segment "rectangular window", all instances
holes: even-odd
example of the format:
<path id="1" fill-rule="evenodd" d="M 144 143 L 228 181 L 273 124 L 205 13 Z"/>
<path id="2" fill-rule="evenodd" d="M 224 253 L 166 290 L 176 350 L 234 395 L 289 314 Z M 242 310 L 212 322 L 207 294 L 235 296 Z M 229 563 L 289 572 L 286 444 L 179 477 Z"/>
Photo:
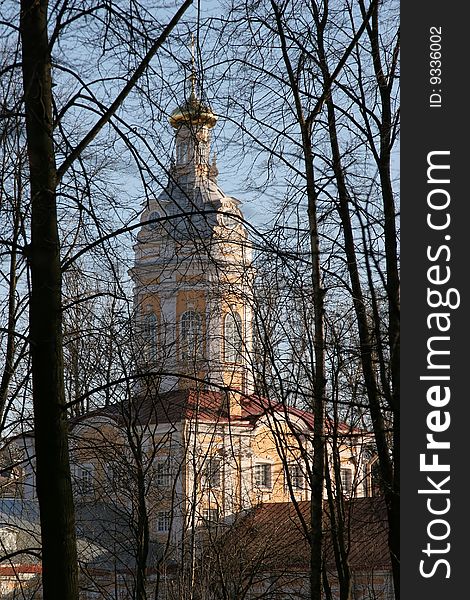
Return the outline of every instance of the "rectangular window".
<path id="1" fill-rule="evenodd" d="M 158 487 L 169 487 L 171 483 L 171 468 L 169 460 L 164 460 L 157 462 L 156 469 L 156 483 Z"/>
<path id="2" fill-rule="evenodd" d="M 78 490 L 78 493 L 85 496 L 90 496 L 93 492 L 93 465 L 89 464 L 85 464 L 77 467 L 76 470 L 76 482 Z"/>
<path id="3" fill-rule="evenodd" d="M 157 531 L 160 532 L 168 532 L 170 528 L 171 518 L 171 512 L 167 511 L 162 511 L 157 513 Z"/>
<path id="4" fill-rule="evenodd" d="M 343 494 L 347 494 L 348 495 L 351 493 L 352 489 L 352 473 L 351 469 L 347 468 L 342 468 L 341 471 L 341 480 L 342 490 Z"/>
<path id="5" fill-rule="evenodd" d="M 272 479 L 271 475 L 272 467 L 271 465 L 266 463 L 260 464 L 254 464 L 254 486 L 262 488 L 271 488 L 272 484 Z"/>
<path id="6" fill-rule="evenodd" d="M 217 458 L 211 457 L 208 462 L 205 472 L 205 477 L 207 485 L 211 488 L 216 488 L 220 487 L 221 483 L 221 460 Z"/>
<path id="7" fill-rule="evenodd" d="M 304 475 L 301 468 L 299 464 L 291 464 L 285 477 L 289 477 L 292 488 L 297 490 L 304 489 Z"/>

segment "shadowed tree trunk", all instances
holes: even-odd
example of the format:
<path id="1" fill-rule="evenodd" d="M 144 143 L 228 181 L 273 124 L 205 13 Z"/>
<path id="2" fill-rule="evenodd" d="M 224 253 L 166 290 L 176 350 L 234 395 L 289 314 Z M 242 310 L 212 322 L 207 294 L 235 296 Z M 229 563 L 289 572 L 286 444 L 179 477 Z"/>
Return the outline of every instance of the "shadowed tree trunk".
<path id="1" fill-rule="evenodd" d="M 318 222 L 319 211 L 318 204 L 318 187 L 315 180 L 313 141 L 313 125 L 320 112 L 323 102 L 330 98 L 332 85 L 361 36 L 371 16 L 371 9 L 364 14 L 364 19 L 353 39 L 335 66 L 334 72 L 325 77 L 322 95 L 313 110 L 307 111 L 303 108 L 301 89 L 301 68 L 295 69 L 291 60 L 289 50 L 289 39 L 292 34 L 283 22 L 282 9 L 274 0 L 270 0 L 274 15 L 283 59 L 286 69 L 289 85 L 293 98 L 296 117 L 300 130 L 303 165 L 305 170 L 305 183 L 309 229 L 312 289 L 312 296 L 314 311 L 314 352 L 315 358 L 313 400 L 312 411 L 314 415 L 313 454 L 312 474 L 310 478 L 311 496 L 310 514 L 311 518 L 310 591 L 311 600 L 322 600 L 323 544 L 323 494 L 325 479 L 325 407 L 326 383 L 324 315 L 325 311 L 324 299 L 325 291 L 322 280 L 322 269 L 320 259 L 320 236 Z M 326 58 L 322 53 L 323 35 L 328 23 L 328 4 L 322 13 L 316 3 L 312 3 L 311 8 L 315 30 L 318 41 L 319 64 L 321 72 L 326 75 Z"/>
<path id="2" fill-rule="evenodd" d="M 37 490 L 41 525 L 43 600 L 78 600 L 78 573 L 74 507 L 70 474 L 67 415 L 65 396 L 62 321 L 62 281 L 58 227 L 56 188 L 66 172 L 115 114 L 146 70 L 151 61 L 192 1 L 185 0 L 159 35 L 153 42 L 121 90 L 89 131 L 66 157 L 60 166 L 56 167 L 53 137 L 51 59 L 51 45 L 47 30 L 48 0 L 22 0 L 20 21 L 23 85 L 26 122 L 26 141 L 28 157 L 32 208 L 31 219 L 31 242 L 26 251 L 31 270 L 30 339 L 32 368 Z"/>
<path id="3" fill-rule="evenodd" d="M 57 224 L 56 191 L 56 169 L 52 133 L 52 102 L 51 61 L 47 31 L 48 1 L 22 0 L 21 8 L 22 61 L 27 140 L 32 206 L 31 229 L 31 243 L 28 251 L 31 273 L 30 327 L 36 460 L 37 464 L 37 488 L 40 511 L 42 543 L 43 592 L 44 599 L 78 600 L 78 572 L 75 533 L 75 521 L 70 472 L 63 372 L 60 252 Z"/>

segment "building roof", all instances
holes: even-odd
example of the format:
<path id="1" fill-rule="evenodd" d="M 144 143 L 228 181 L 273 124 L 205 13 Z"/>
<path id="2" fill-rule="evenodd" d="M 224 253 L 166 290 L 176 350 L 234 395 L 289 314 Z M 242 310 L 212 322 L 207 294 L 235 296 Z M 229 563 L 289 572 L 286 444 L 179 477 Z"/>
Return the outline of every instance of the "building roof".
<path id="1" fill-rule="evenodd" d="M 291 502 L 263 504 L 243 514 L 221 538 L 221 547 L 230 547 L 230 551 L 234 559 L 238 553 L 238 560 L 260 565 L 264 569 L 276 571 L 285 570 L 300 572 L 309 572 L 309 554 L 308 531 L 310 527 L 310 503 L 306 501 L 297 502 L 297 507 Z M 385 505 L 382 498 L 359 498 L 345 502 L 345 512 L 348 531 L 347 538 L 349 565 L 355 571 L 390 570 L 391 566 L 387 540 L 388 532 Z M 328 508 L 325 504 L 325 554 L 328 568 L 335 570 L 331 533 L 329 529 Z"/>
<path id="2" fill-rule="evenodd" d="M 195 177 L 190 173 L 179 173 L 173 170 L 168 184 L 161 192 L 157 200 L 158 209 L 163 212 L 168 221 L 161 223 L 160 234 L 161 241 L 165 240 L 167 235 L 172 240 L 182 243 L 190 244 L 204 256 L 207 252 L 207 240 L 213 236 L 215 228 L 220 226 L 219 216 L 228 204 L 231 208 L 228 212 L 238 214 L 240 201 L 226 194 L 212 177 Z M 148 241 L 148 231 L 142 230 L 138 235 L 138 239 L 142 242 Z M 178 263 L 184 264 L 184 256 L 178 256 Z M 142 219 L 146 218 L 145 210 L 142 214 Z M 164 259 L 168 261 L 168 255 Z M 214 165 L 211 169 L 215 169 Z"/>
<path id="3" fill-rule="evenodd" d="M 268 422 L 283 419 L 291 426 L 309 430 L 313 430 L 314 416 L 310 411 L 287 405 L 281 402 L 269 400 L 256 395 L 239 395 L 241 414 L 229 415 L 229 392 L 210 390 L 185 389 L 170 391 L 158 394 L 152 393 L 137 395 L 129 402 L 113 405 L 90 412 L 75 419 L 75 423 L 85 422 L 89 419 L 99 417 L 110 418 L 121 425 L 136 418 L 142 426 L 166 424 L 176 425 L 185 421 L 197 420 L 202 423 L 230 424 L 249 429 L 254 429 L 265 418 Z M 366 432 L 341 422 L 336 424 L 335 431 L 340 436 L 362 435 Z M 334 425 L 330 419 L 325 419 L 327 431 Z"/>
<path id="4" fill-rule="evenodd" d="M 0 550 L 4 544 L 3 537 L 8 531 L 14 534 L 13 548 L 9 550 L 17 553 L 13 564 L 37 564 L 41 550 L 41 533 L 38 502 L 34 500 L 14 499 L 0 499 Z M 102 559 L 109 552 L 103 547 L 99 543 L 78 533 L 77 540 L 78 561 L 82 564 L 91 564 Z M 77 523 L 81 523 L 78 512 Z"/>
<path id="5" fill-rule="evenodd" d="M 197 417 L 202 421 L 228 421 L 228 413 L 224 406 L 222 394 L 218 392 L 199 391 L 187 389 L 188 390 L 177 390 L 159 394 L 136 395 L 132 400 L 124 403 L 111 405 L 84 415 L 75 420 L 76 424 L 92 417 L 100 416 L 112 418 L 119 423 L 125 422 L 131 418 L 136 418 L 141 425 L 170 424 L 177 424 L 185 420 L 191 420 Z"/>
<path id="6" fill-rule="evenodd" d="M 313 416 L 310 412 L 286 406 L 282 403 L 269 401 L 256 395 L 244 396 L 240 394 L 241 414 L 229 416 L 229 408 L 228 393 L 221 391 L 215 391 L 187 389 L 171 391 L 159 394 L 148 394 L 137 396 L 129 403 L 109 406 L 80 417 L 77 421 L 80 422 L 90 417 L 100 415 L 110 417 L 120 422 L 136 416 L 141 424 L 145 425 L 156 424 L 175 424 L 185 421 L 191 421 L 197 418 L 199 422 L 214 423 L 230 423 L 234 425 L 249 427 L 255 427 L 260 419 L 267 416 L 274 418 L 278 416 L 287 419 L 301 419 L 307 427 L 311 428 L 313 424 Z"/>
<path id="7" fill-rule="evenodd" d="M 253 430 L 263 418 L 271 422 L 277 418 L 284 419 L 291 426 L 299 426 L 303 429 L 313 431 L 314 417 L 310 411 L 287 405 L 281 402 L 269 400 L 256 395 L 240 395 L 241 414 L 229 416 L 227 391 L 185 389 L 170 391 L 158 394 L 152 393 L 134 396 L 131 402 L 118 403 L 93 410 L 70 420 L 71 428 L 86 423 L 91 419 L 101 419 L 110 420 L 121 426 L 136 419 L 141 426 L 176 425 L 197 419 L 200 423 L 215 424 L 229 424 Z M 355 428 L 343 421 L 335 425 L 336 435 L 348 437 L 368 435 L 366 431 Z M 30 430 L 12 437 L 10 441 L 25 437 L 34 437 L 34 431 Z M 332 420 L 327 418 L 325 424 L 327 431 L 334 428 Z"/>

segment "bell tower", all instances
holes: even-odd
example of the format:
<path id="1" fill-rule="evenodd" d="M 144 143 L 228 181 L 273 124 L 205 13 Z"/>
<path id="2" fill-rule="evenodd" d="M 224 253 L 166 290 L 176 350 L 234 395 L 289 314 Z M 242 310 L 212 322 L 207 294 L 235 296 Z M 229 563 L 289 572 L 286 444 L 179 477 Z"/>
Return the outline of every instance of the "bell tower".
<path id="1" fill-rule="evenodd" d="M 247 235 L 239 200 L 224 193 L 217 183 L 218 172 L 215 159 L 210 157 L 212 131 L 218 119 L 208 105 L 195 96 L 194 85 L 188 99 L 171 113 L 169 121 L 174 131 L 175 156 L 169 171 L 168 183 L 158 197 L 150 201 L 143 210 L 135 249 L 135 262 L 132 271 L 137 327 L 142 343 L 142 363 L 159 377 L 159 391 L 181 388 L 218 389 L 222 386 L 245 393 L 252 392 L 251 360 L 252 356 L 252 289 L 253 283 L 252 250 Z"/>

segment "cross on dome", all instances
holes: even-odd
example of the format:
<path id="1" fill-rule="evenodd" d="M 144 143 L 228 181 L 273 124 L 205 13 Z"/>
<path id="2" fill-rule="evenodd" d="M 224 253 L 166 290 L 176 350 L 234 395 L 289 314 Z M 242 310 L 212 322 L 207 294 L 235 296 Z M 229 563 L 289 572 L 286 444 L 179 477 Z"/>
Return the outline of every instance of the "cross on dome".
<path id="1" fill-rule="evenodd" d="M 195 46 L 194 34 L 191 37 L 191 73 L 189 77 L 190 85 L 191 90 L 189 96 L 185 102 L 177 107 L 170 115 L 169 121 L 172 126 L 177 129 L 182 125 L 193 126 L 205 126 L 211 129 L 214 127 L 217 121 L 217 117 L 206 102 L 205 104 L 198 96 L 196 92 L 196 87 L 198 76 L 195 61 L 195 54 L 194 50 Z"/>

